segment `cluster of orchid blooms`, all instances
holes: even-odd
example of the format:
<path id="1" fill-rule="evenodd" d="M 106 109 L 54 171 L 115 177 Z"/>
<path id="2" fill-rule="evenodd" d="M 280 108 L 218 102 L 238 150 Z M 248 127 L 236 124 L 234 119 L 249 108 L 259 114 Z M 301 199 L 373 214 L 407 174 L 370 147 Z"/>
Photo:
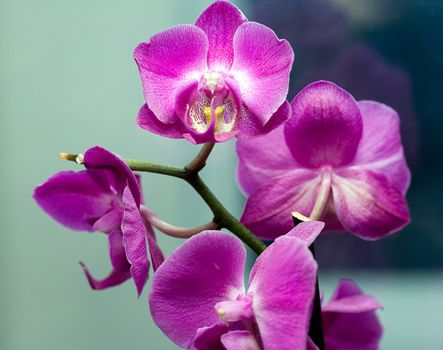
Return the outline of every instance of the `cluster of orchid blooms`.
<path id="1" fill-rule="evenodd" d="M 147 280 L 150 263 L 154 272 L 149 298 L 151 316 L 156 324 L 175 344 L 185 349 L 270 350 L 318 349 L 337 350 L 373 350 L 379 347 L 382 329 L 375 313 L 381 306 L 375 298 L 365 294 L 352 280 L 341 280 L 329 302 L 321 304 L 317 281 L 317 265 L 311 247 L 319 233 L 329 231 L 347 231 L 367 240 L 376 240 L 396 232 L 409 222 L 410 216 L 405 197 L 410 178 L 400 139 L 398 114 L 388 106 L 372 101 L 357 101 L 347 92 L 331 82 L 319 81 L 306 87 L 289 103 L 286 99 L 294 54 L 288 42 L 278 38 L 272 30 L 258 23 L 248 21 L 239 9 L 229 2 L 221 0 L 213 3 L 200 15 L 194 25 L 177 25 L 153 36 L 135 49 L 134 57 L 139 67 L 146 103 L 139 111 L 137 122 L 140 127 L 165 137 L 186 139 L 195 144 L 205 144 L 196 158 L 183 169 L 132 160 L 124 160 L 98 145 L 81 154 L 60 154 L 64 158 L 84 165 L 85 171 L 61 171 L 35 189 L 34 197 L 43 210 L 61 224 L 74 230 L 106 233 L 112 270 L 104 279 L 95 279 L 83 263 L 84 272 L 92 288 L 98 290 L 118 285 L 132 278 L 139 296 Z M 169 175 L 184 179 L 200 194 L 214 214 L 213 222 L 194 228 L 178 228 L 162 221 L 144 205 L 139 176 L 132 171 L 144 171 Z M 238 180 L 248 200 L 239 221 L 225 209 L 201 179 L 199 173 L 215 143 L 226 141 L 237 137 Z M 169 235 L 189 239 L 165 259 L 155 237 L 153 227 Z M 259 255 L 250 273 L 248 285 L 244 284 L 246 253 L 244 242 Z M 238 237 L 222 232 L 225 227 Z M 267 248 L 261 240 L 273 241 Z M 300 222 L 294 228 L 294 217 Z"/>

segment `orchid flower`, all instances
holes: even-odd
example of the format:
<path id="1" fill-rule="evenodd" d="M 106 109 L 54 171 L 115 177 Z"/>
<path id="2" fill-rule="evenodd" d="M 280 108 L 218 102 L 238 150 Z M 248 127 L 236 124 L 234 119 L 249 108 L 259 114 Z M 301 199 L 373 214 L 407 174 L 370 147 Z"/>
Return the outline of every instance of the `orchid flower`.
<path id="1" fill-rule="evenodd" d="M 151 37 L 148 42 L 141 43 L 134 51 L 134 57 L 139 67 L 146 103 L 139 111 L 138 125 L 147 130 L 160 135 L 173 138 L 184 138 L 193 143 L 216 142 L 223 142 L 235 136 L 239 138 L 248 138 L 267 133 L 285 121 L 290 116 L 290 107 L 286 99 L 289 82 L 289 75 L 293 61 L 293 52 L 287 40 L 279 40 L 272 30 L 263 25 L 248 21 L 239 9 L 229 2 L 220 0 L 213 3 L 201 14 L 194 25 L 177 25 Z"/>
<path id="2" fill-rule="evenodd" d="M 381 308 L 380 304 L 374 297 L 364 294 L 360 288 L 351 280 L 341 280 L 338 285 L 329 303 L 322 307 L 323 327 L 326 349 L 329 350 L 378 350 L 383 331 L 382 327 L 375 313 L 375 311 Z M 319 350 L 309 338 L 308 343 L 308 350 Z"/>
<path id="3" fill-rule="evenodd" d="M 297 211 L 308 217 L 316 204 L 323 202 L 325 209 L 320 219 L 326 222 L 328 230 L 336 229 L 349 231 L 364 239 L 375 240 L 397 231 L 411 220 L 405 196 L 410 180 L 410 174 L 404 157 L 399 130 L 399 119 L 397 113 L 386 105 L 371 101 L 356 102 L 350 94 L 331 82 L 319 81 L 304 88 L 292 101 L 292 117 L 281 127 L 263 137 L 247 141 L 238 141 L 237 148 L 239 159 L 238 177 L 241 186 L 248 197 L 241 221 L 258 236 L 264 239 L 272 239 L 288 231 L 292 226 L 291 211 Z"/>
<path id="4" fill-rule="evenodd" d="M 140 214 L 141 192 L 136 176 L 121 159 L 109 151 L 97 146 L 86 151 L 84 155 L 84 163 L 86 170 L 77 172 L 71 171 L 63 171 L 56 174 L 34 190 L 34 198 L 43 210 L 54 219 L 63 225 L 71 229 L 91 232 L 98 231 L 106 233 L 108 237 L 110 258 L 113 269 L 109 275 L 103 280 L 94 279 L 85 265 L 82 265 L 91 287 L 98 290 L 108 288 L 122 283 L 132 277 L 135 283 L 139 296 L 148 277 L 149 263 L 146 246 L 146 240 L 148 243 L 154 270 L 163 262 L 163 256 L 156 242 L 154 232 L 149 223 L 145 221 Z"/>
<path id="5" fill-rule="evenodd" d="M 175 251 L 159 268 L 154 276 L 149 301 L 152 318 L 159 328 L 175 343 L 183 348 L 202 350 L 218 349 L 237 350 L 305 350 L 311 313 L 311 306 L 315 291 L 317 265 L 307 246 L 320 232 L 324 225 L 320 222 L 306 222 L 297 226 L 286 235 L 278 238 L 258 257 L 250 273 L 248 287 L 244 286 L 246 251 L 241 241 L 237 238 L 219 231 L 205 231 L 191 238 Z"/>

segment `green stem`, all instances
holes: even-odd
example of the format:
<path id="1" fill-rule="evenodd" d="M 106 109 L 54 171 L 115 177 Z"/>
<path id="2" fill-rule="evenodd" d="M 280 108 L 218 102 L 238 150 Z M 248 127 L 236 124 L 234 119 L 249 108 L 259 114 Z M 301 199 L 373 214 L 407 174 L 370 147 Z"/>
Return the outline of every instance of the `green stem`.
<path id="1" fill-rule="evenodd" d="M 239 238 L 253 250 L 258 255 L 262 253 L 266 247 L 264 243 L 257 238 L 228 211 L 217 198 L 201 178 L 198 174 L 198 171 L 190 171 L 186 169 L 161 165 L 149 162 L 129 159 L 125 159 L 126 164 L 134 171 L 154 173 L 176 177 L 184 180 L 191 185 L 210 208 L 214 216 L 214 222 L 229 230 Z M 78 158 L 76 154 L 66 154 L 61 158 L 73 161 Z"/>

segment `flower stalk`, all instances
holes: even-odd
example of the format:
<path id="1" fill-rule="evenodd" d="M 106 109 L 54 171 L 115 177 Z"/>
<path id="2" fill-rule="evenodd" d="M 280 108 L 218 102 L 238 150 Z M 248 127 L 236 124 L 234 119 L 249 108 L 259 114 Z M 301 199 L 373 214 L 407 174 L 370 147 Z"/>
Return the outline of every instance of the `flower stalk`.
<path id="1" fill-rule="evenodd" d="M 134 171 L 154 173 L 179 178 L 189 183 L 205 202 L 211 210 L 214 216 L 214 223 L 229 230 L 239 238 L 253 250 L 258 255 L 262 253 L 266 247 L 264 243 L 257 238 L 228 211 L 208 187 L 199 175 L 197 169 L 191 172 L 187 169 L 162 165 L 144 161 L 129 159 L 123 159 L 129 168 Z M 76 162 L 77 154 L 71 154 L 65 153 L 64 159 Z"/>

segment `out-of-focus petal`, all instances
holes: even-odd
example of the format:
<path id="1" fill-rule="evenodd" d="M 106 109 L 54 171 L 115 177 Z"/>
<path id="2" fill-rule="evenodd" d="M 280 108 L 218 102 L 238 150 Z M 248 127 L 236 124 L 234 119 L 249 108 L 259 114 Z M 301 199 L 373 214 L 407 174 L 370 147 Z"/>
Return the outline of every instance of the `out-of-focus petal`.
<path id="1" fill-rule="evenodd" d="M 332 180 L 332 189 L 333 197 L 336 213 L 338 218 L 346 229 L 365 239 L 371 240 L 375 240 L 397 231 L 410 222 L 410 216 L 408 206 L 406 201 L 401 192 L 391 184 L 385 176 L 368 170 L 344 169 L 335 173 Z"/>
<path id="2" fill-rule="evenodd" d="M 183 134 L 187 132 L 187 131 L 181 120 L 177 118 L 173 123 L 166 124 L 160 121 L 149 108 L 146 104 L 140 108 L 137 119 L 137 123 L 141 128 L 151 132 L 158 135 L 176 139 L 183 138 Z"/>
<path id="3" fill-rule="evenodd" d="M 309 326 L 311 305 L 314 296 L 317 265 L 310 251 L 302 241 L 292 237 L 284 236 L 276 239 L 258 258 L 251 272 L 249 292 L 253 292 L 253 307 L 264 348 L 268 350 L 306 350 L 307 336 Z"/>
<path id="4" fill-rule="evenodd" d="M 374 298 L 365 295 L 357 285 L 350 280 L 341 280 L 333 296 L 327 306 L 323 308 L 323 321 L 326 346 L 327 350 L 377 350 L 383 333 L 382 327 L 374 311 L 381 306 L 373 302 L 365 304 L 356 305 L 355 300 L 362 297 Z M 352 306 L 344 307 L 347 301 Z M 336 306 L 341 302 L 341 307 L 334 307 L 334 302 Z M 328 310 L 329 304 L 332 307 Z"/>
<path id="5" fill-rule="evenodd" d="M 251 194 L 247 200 L 246 205 L 241 218 L 241 222 L 249 228 L 254 234 L 263 239 L 273 239 L 286 233 L 293 228 L 292 212 L 297 211 L 306 216 L 309 215 L 314 205 L 321 181 L 321 175 L 313 171 L 303 169 L 299 169 L 278 178 L 274 178 L 263 185 Z"/>
<path id="6" fill-rule="evenodd" d="M 232 331 L 225 334 L 221 336 L 221 341 L 224 346 L 226 350 L 260 350 L 260 347 L 253 335 L 248 331 L 235 330 L 237 331 Z"/>
<path id="7" fill-rule="evenodd" d="M 285 139 L 296 160 L 305 167 L 318 167 L 323 165 L 340 166 L 350 163 L 354 158 L 362 133 L 362 120 L 358 104 L 350 94 L 333 83 L 325 81 L 320 81 L 311 84 L 304 88 L 294 99 L 291 104 L 292 110 L 292 116 L 285 125 Z"/>
<path id="8" fill-rule="evenodd" d="M 285 101 L 288 92 L 289 80 L 289 74 L 293 63 L 294 55 L 290 44 L 285 40 L 280 40 L 271 29 L 263 25 L 252 22 L 247 22 L 238 27 L 234 37 L 234 61 L 232 66 L 231 73 L 239 84 L 242 94 L 242 100 L 250 111 L 260 119 L 263 125 L 267 123 L 271 117 Z"/>
<path id="9" fill-rule="evenodd" d="M 238 171 L 238 180 L 242 189 L 247 195 L 251 195 L 256 189 L 265 183 L 270 182 L 272 178 L 277 177 L 293 170 L 297 165 L 285 142 L 283 125 L 265 136 L 249 140 L 238 140 L 236 144 L 236 151 L 239 158 Z"/>
<path id="10" fill-rule="evenodd" d="M 121 158 L 115 154 L 107 150 L 100 146 L 96 146 L 87 150 L 84 155 L 84 165 L 88 170 L 97 169 L 101 169 L 107 171 L 112 171 L 116 181 L 113 186 L 117 187 L 110 190 L 117 191 L 120 196 L 121 196 L 125 187 L 128 185 L 138 206 L 140 203 L 140 189 L 135 175 Z"/>
<path id="11" fill-rule="evenodd" d="M 111 210 L 113 197 L 112 193 L 106 188 L 106 184 L 101 183 L 102 178 L 99 170 L 95 171 L 88 170 L 79 172 L 69 171 L 63 171 L 56 174 L 50 178 L 44 183 L 36 188 L 34 192 L 34 198 L 43 210 L 54 219 L 63 225 L 75 230 L 94 231 L 93 224 L 101 217 Z"/>
<path id="12" fill-rule="evenodd" d="M 241 241 L 235 237 L 219 231 L 204 231 L 188 240 L 166 259 L 154 275 L 152 289 L 149 298 L 149 303 L 152 317 L 157 326 L 174 342 L 178 345 L 186 348 L 190 347 L 199 328 L 211 326 L 221 322 L 214 306 L 219 302 L 232 298 L 237 292 L 244 292 L 244 282 L 243 278 L 246 253 Z"/>
<path id="13" fill-rule="evenodd" d="M 176 120 L 175 109 L 175 99 L 177 90 L 180 85 L 192 80 L 197 80 L 207 69 L 208 40 L 203 30 L 193 25 L 177 25 L 153 36 L 148 43 L 142 43 L 134 50 L 134 57 L 138 65 L 140 72 L 146 101 L 149 107 L 161 122 L 166 123 L 172 123 Z"/>
<path id="14" fill-rule="evenodd" d="M 209 42 L 208 57 L 208 68 L 216 71 L 224 70 L 228 72 L 231 67 L 233 59 L 233 38 L 236 31 L 239 26 L 247 20 L 242 12 L 235 6 L 229 2 L 225 1 L 216 1 L 211 5 L 200 15 L 195 24 L 199 27 L 206 33 Z"/>
<path id="15" fill-rule="evenodd" d="M 320 221 L 309 221 L 307 222 L 302 222 L 297 225 L 286 234 L 286 236 L 295 237 L 303 241 L 306 246 L 310 246 L 315 240 L 324 228 L 325 223 Z"/>
<path id="16" fill-rule="evenodd" d="M 142 218 L 138 207 L 128 186 L 123 193 L 124 212 L 121 227 L 123 235 L 123 242 L 125 249 L 127 258 L 131 266 L 130 271 L 137 289 L 138 295 L 140 295 L 148 278 L 149 263 L 146 246 L 146 233 Z"/>
<path id="17" fill-rule="evenodd" d="M 410 172 L 406 162 L 400 137 L 400 120 L 398 115 L 395 110 L 383 104 L 372 101 L 358 101 L 363 120 L 363 135 L 357 150 L 356 156 L 352 164 L 358 167 L 364 167 L 384 174 L 393 185 L 405 194 L 410 182 Z"/>
<path id="18" fill-rule="evenodd" d="M 197 330 L 193 344 L 193 348 L 191 349 L 198 350 L 226 350 L 221 341 L 221 336 L 230 330 L 226 323 L 219 323 L 209 327 L 204 327 Z"/>

